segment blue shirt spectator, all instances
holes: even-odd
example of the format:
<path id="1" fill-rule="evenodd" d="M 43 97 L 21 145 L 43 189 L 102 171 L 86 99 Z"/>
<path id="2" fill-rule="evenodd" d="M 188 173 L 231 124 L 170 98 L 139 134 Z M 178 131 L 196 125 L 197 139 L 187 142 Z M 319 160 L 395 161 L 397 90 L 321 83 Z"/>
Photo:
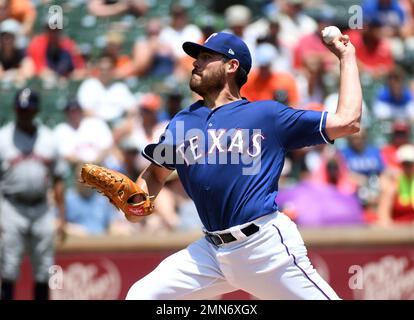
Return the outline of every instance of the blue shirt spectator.
<path id="1" fill-rule="evenodd" d="M 369 177 L 369 176 L 378 175 L 384 170 L 384 164 L 382 159 L 381 154 L 379 149 L 371 145 L 367 144 L 365 131 L 361 129 L 361 132 L 353 135 L 348 138 L 348 146 L 341 151 L 349 169 L 353 172 Z"/>
<path id="2" fill-rule="evenodd" d="M 414 120 L 414 101 L 411 93 L 405 82 L 405 77 L 404 73 L 401 69 L 397 68 L 388 75 L 386 84 L 378 91 L 376 99 L 373 105 L 373 112 L 376 117 L 381 120 L 406 119 Z"/>
<path id="3" fill-rule="evenodd" d="M 369 17 L 377 17 L 381 21 L 383 25 L 394 27 L 399 27 L 404 23 L 405 19 L 405 13 L 400 5 L 397 0 L 365 0 L 362 5 L 364 16 Z"/>
<path id="4" fill-rule="evenodd" d="M 75 68 L 72 57 L 68 51 L 57 47 L 48 46 L 47 51 L 46 59 L 47 63 L 47 66 L 61 76 L 68 76 Z"/>
<path id="5" fill-rule="evenodd" d="M 103 234 L 107 232 L 111 223 L 117 219 L 117 211 L 107 199 L 93 190 L 79 185 L 77 188 L 68 189 L 65 195 L 66 209 L 66 217 L 68 222 L 81 227 L 88 234 Z"/>
<path id="6" fill-rule="evenodd" d="M 362 174 L 368 176 L 375 175 L 379 175 L 383 171 L 384 167 L 382 159 L 379 150 L 375 147 L 369 145 L 365 147 L 363 151 L 359 153 L 349 147 L 348 147 L 341 151 L 343 155 L 346 160 L 348 167 L 354 172 Z"/>
<path id="7" fill-rule="evenodd" d="M 395 105 L 397 107 L 402 107 L 412 100 L 412 96 L 410 90 L 407 88 L 402 88 L 401 95 L 397 96 L 393 96 L 391 89 L 388 87 L 383 87 L 378 93 L 378 100 Z"/>

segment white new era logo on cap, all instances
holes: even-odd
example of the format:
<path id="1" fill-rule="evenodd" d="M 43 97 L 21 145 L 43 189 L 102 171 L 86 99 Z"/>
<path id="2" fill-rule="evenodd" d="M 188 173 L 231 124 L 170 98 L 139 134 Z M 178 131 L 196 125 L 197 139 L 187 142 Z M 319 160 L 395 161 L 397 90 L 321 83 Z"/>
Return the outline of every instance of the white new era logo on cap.
<path id="1" fill-rule="evenodd" d="M 26 108 L 29 104 L 29 99 L 31 92 L 32 91 L 28 88 L 25 88 L 20 94 L 18 98 L 21 107 Z"/>
<path id="2" fill-rule="evenodd" d="M 230 48 L 228 51 L 229 54 L 234 55 L 235 54 L 233 50 Z"/>

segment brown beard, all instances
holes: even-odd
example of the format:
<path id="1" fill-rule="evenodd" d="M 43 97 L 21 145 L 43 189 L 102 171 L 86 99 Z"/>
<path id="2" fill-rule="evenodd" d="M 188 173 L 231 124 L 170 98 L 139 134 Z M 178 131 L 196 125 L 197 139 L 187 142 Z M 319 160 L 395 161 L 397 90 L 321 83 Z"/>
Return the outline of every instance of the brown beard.
<path id="1" fill-rule="evenodd" d="M 196 80 L 195 75 L 192 75 L 189 83 L 190 89 L 202 97 L 209 93 L 214 92 L 219 92 L 224 88 L 225 84 L 225 75 L 224 68 L 219 68 L 217 71 L 213 71 L 209 74 L 203 74 L 200 78 Z"/>

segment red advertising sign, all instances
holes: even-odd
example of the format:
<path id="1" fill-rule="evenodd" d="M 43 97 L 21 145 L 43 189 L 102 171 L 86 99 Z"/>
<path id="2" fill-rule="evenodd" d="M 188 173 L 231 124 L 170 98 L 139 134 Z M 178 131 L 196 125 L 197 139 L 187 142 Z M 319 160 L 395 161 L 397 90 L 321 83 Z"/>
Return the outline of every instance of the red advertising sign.
<path id="1" fill-rule="evenodd" d="M 342 299 L 414 299 L 414 248 L 409 246 L 384 246 L 379 248 L 325 248 L 309 250 L 309 256 L 313 264 L 318 270 L 322 277 L 326 279 Z M 56 261 L 56 265 L 50 270 L 51 276 L 49 284 L 51 289 L 52 299 L 124 299 L 130 286 L 135 282 L 150 272 L 166 257 L 172 253 L 171 251 L 140 252 L 96 252 L 74 253 L 58 253 Z M 23 264 L 21 276 L 16 291 L 18 299 L 32 299 L 32 281 L 30 264 L 26 258 Z M 243 300 L 255 298 L 244 292 L 238 291 L 215 298 L 220 299 L 237 299 Z"/>

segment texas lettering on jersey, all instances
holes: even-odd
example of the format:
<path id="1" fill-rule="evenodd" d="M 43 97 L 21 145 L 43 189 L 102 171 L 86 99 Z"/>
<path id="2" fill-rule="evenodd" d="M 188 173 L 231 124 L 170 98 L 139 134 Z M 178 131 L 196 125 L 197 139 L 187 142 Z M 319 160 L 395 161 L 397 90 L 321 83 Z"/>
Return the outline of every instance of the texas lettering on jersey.
<path id="1" fill-rule="evenodd" d="M 230 153 L 236 155 L 241 155 L 241 159 L 245 160 L 257 157 L 261 155 L 261 140 L 264 138 L 262 134 L 257 132 L 249 136 L 249 130 L 245 129 L 237 129 L 229 131 L 225 129 L 208 129 L 208 142 L 206 148 L 202 148 L 205 146 L 205 137 L 196 135 L 182 143 L 176 148 L 176 152 L 179 153 L 180 157 L 187 166 L 196 163 L 202 164 L 204 163 L 215 164 L 217 153 L 222 154 L 226 154 Z M 232 156 L 230 164 L 239 164 L 239 157 Z M 227 157 L 220 157 L 223 159 L 227 159 Z"/>
<path id="2" fill-rule="evenodd" d="M 154 151 L 154 158 L 162 163 L 178 165 L 182 164 L 188 166 L 196 164 L 233 164 L 237 165 L 242 164 L 247 165 L 261 160 L 262 142 L 265 138 L 260 129 L 244 129 L 238 128 L 236 129 L 207 129 L 207 137 L 202 130 L 196 129 L 192 129 L 187 131 L 183 140 L 179 143 L 174 143 L 175 148 L 168 148 L 166 144 L 159 144 Z M 172 133 L 167 130 L 161 140 L 171 141 Z M 177 134 L 174 136 L 178 137 L 181 135 Z"/>

